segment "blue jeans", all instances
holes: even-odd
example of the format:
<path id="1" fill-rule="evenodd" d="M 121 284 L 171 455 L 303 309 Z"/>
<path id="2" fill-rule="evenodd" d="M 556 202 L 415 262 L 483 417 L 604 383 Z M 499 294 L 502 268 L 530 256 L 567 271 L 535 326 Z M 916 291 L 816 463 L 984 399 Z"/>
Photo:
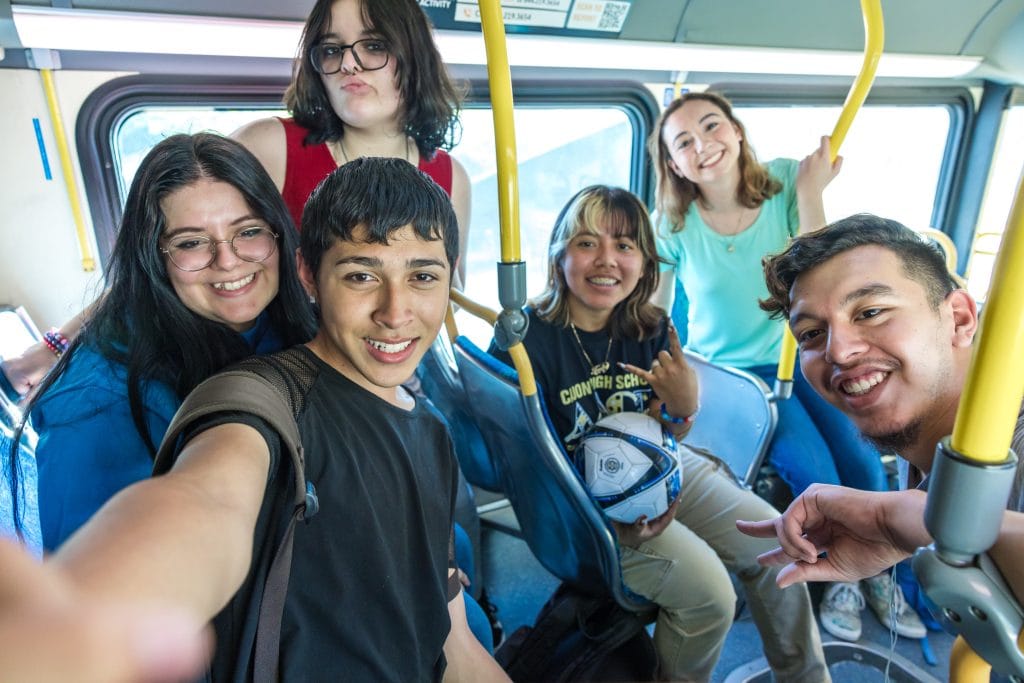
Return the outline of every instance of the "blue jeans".
<path id="1" fill-rule="evenodd" d="M 484 611 L 474 598 L 464 589 L 462 593 L 464 597 L 467 621 L 470 629 L 477 639 L 489 653 L 493 653 L 494 646 L 491 626 L 487 616 Z M 473 550 L 470 538 L 463 528 L 457 522 L 454 526 L 454 540 L 456 561 L 459 567 L 469 578 L 471 585 L 474 580 Z"/>
<path id="2" fill-rule="evenodd" d="M 812 483 L 841 485 L 863 490 L 876 491 L 888 490 L 886 476 L 878 451 L 864 439 L 850 420 L 816 393 L 803 376 L 798 363 L 794 371 L 793 394 L 789 399 L 777 402 L 779 421 L 769 449 L 768 460 L 791 489 L 794 496 L 798 496 Z M 777 369 L 773 364 L 744 368 L 773 386 Z"/>

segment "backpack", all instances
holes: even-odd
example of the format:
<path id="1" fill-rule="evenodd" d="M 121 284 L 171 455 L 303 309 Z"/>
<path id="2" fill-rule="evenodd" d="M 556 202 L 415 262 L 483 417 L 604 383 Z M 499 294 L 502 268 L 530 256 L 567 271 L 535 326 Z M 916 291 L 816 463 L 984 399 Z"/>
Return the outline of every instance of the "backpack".
<path id="1" fill-rule="evenodd" d="M 596 596 L 585 594 L 562 583 L 539 613 L 534 625 L 521 627 L 498 648 L 495 658 L 515 683 L 559 683 L 571 681 L 658 681 L 658 659 L 653 642 L 639 616 L 622 608 L 608 596 Z"/>
<path id="2" fill-rule="evenodd" d="M 186 398 L 170 423 L 154 462 L 154 476 L 170 470 L 179 438 L 187 427 L 206 415 L 228 411 L 246 412 L 264 420 L 278 433 L 291 461 L 294 474 L 292 499 L 294 507 L 286 530 L 273 556 L 263 589 L 256 633 L 253 666 L 254 683 L 270 683 L 278 680 L 281 623 L 290 574 L 295 527 L 298 521 L 309 519 L 317 513 L 319 506 L 314 485 L 305 480 L 304 455 L 296 419 L 297 410 L 288 387 L 288 372 L 282 365 L 264 357 L 249 359 L 200 383 Z M 281 382 L 272 381 L 263 375 L 269 369 Z"/>

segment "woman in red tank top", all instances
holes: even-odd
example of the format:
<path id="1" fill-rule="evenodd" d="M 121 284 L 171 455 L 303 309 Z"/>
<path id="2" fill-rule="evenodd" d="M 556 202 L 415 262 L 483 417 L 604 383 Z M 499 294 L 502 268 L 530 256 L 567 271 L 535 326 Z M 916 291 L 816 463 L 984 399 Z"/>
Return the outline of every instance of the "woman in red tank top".
<path id="1" fill-rule="evenodd" d="M 281 191 L 296 224 L 301 229 L 301 211 L 310 193 L 326 175 L 349 160 L 362 156 L 403 157 L 431 176 L 450 195 L 459 222 L 460 256 L 465 254 L 469 226 L 470 182 L 464 167 L 445 152 L 457 139 L 460 95 L 449 77 L 433 40 L 428 20 L 415 0 L 317 0 L 306 22 L 301 43 L 301 57 L 284 101 L 293 118 L 265 118 L 243 126 L 232 135 L 259 157 Z M 460 258 L 458 285 L 463 281 L 465 270 Z"/>

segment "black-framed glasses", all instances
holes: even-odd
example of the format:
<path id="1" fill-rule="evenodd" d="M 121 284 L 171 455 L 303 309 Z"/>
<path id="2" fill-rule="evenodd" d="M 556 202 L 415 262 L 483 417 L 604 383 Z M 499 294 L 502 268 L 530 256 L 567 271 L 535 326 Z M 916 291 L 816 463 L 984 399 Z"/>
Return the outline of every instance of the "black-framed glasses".
<path id="1" fill-rule="evenodd" d="M 310 61 L 315 71 L 322 75 L 330 75 L 341 71 L 345 50 L 351 50 L 356 64 L 364 71 L 378 70 L 386 66 L 390 56 L 387 43 L 380 39 L 372 38 L 358 40 L 348 46 L 332 42 L 323 42 L 316 45 L 310 50 Z"/>
<path id="2" fill-rule="evenodd" d="M 262 262 L 271 256 L 276 250 L 278 235 L 268 228 L 262 227 L 250 227 L 239 230 L 230 240 L 214 240 L 206 235 L 187 235 L 173 238 L 167 242 L 166 248 L 160 248 L 161 252 L 167 254 L 173 264 L 181 270 L 188 272 L 199 271 L 211 265 L 215 261 L 218 244 L 228 244 L 235 255 L 240 259 L 250 262 Z"/>

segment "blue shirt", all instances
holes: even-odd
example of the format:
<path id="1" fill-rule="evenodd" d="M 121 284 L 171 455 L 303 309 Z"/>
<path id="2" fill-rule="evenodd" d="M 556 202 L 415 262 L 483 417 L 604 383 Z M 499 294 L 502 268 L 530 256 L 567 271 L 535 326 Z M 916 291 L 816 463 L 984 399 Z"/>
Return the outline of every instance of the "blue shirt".
<path id="1" fill-rule="evenodd" d="M 150 476 L 153 464 L 151 455 L 132 418 L 128 396 L 127 367 L 107 358 L 89 345 L 78 350 L 62 375 L 37 402 L 31 413 L 32 424 L 39 437 L 36 450 L 39 486 L 39 500 L 43 545 L 49 551 L 54 550 L 93 515 L 110 497 L 129 485 Z M 161 382 L 150 381 L 143 384 L 142 399 L 144 418 L 154 444 L 158 446 L 181 402 L 172 388 Z M 282 343 L 263 314 L 252 329 L 243 334 L 256 353 L 268 353 L 281 349 Z"/>
<path id="2" fill-rule="evenodd" d="M 682 231 L 672 232 L 671 226 L 663 216 L 657 220 L 658 253 L 670 262 L 662 265 L 662 271 L 673 269 L 689 300 L 687 346 L 717 364 L 745 367 L 777 363 L 781 347 L 782 321 L 770 319 L 757 302 L 768 296 L 761 261 L 764 256 L 782 251 L 798 230 L 797 200 L 795 186 L 798 162 L 790 159 L 776 159 L 766 164 L 769 174 L 782 183 L 783 189 L 763 203 L 753 225 L 734 236 L 722 236 L 705 224 L 694 201 L 688 208 Z"/>
<path id="3" fill-rule="evenodd" d="M 10 451 L 12 444 L 11 436 L 5 427 L 0 429 L 0 537 L 18 539 L 18 527 L 28 550 L 37 557 L 41 557 L 42 548 L 37 493 L 37 473 L 36 462 L 30 449 L 25 445 L 19 449 L 17 468 L 17 485 L 12 491 L 10 472 Z M 17 496 L 19 521 L 14 519 L 14 500 L 13 496 Z"/>

